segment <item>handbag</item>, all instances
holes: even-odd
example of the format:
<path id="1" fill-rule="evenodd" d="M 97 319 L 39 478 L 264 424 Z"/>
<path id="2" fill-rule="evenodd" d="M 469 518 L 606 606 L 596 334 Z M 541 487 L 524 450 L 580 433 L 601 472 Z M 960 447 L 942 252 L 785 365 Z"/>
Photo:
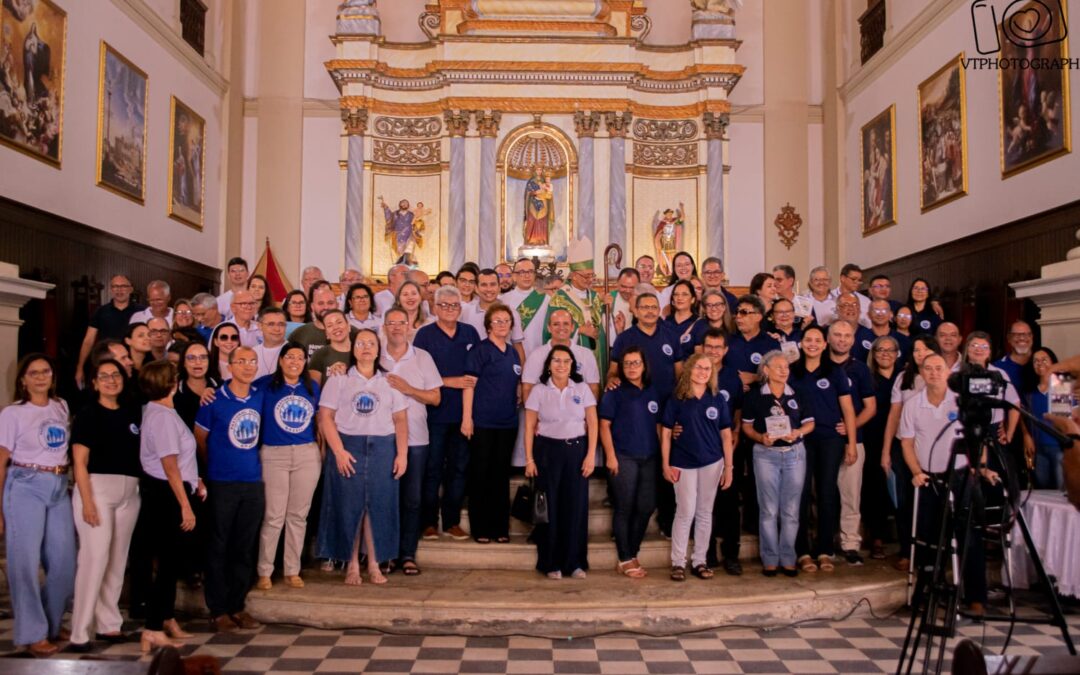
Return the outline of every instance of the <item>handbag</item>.
<path id="1" fill-rule="evenodd" d="M 511 509 L 511 515 L 524 523 L 535 525 L 548 523 L 548 511 L 545 491 L 536 489 L 533 479 L 529 480 L 517 488 Z"/>

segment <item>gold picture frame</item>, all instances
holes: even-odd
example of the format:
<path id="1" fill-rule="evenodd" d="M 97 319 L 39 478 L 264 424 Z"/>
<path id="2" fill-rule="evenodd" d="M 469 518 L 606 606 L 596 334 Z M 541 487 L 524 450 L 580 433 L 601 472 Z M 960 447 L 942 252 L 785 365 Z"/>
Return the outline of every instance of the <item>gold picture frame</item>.
<path id="1" fill-rule="evenodd" d="M 170 120 L 168 182 L 168 216 L 201 230 L 204 226 L 205 206 L 205 140 L 206 125 L 205 120 L 175 96 L 170 97 Z"/>
<path id="2" fill-rule="evenodd" d="M 1001 175 L 1005 179 L 1071 152 L 1071 129 L 1070 70 L 1066 68 L 1006 69 L 998 68 L 999 132 Z M 1034 9 L 1034 3 L 1029 3 L 1003 19 L 998 27 L 1001 50 L 997 56 L 1002 59 L 1042 59 L 1067 61 L 1069 57 L 1068 36 L 1051 35 L 1057 41 L 1049 40 L 1046 45 L 1018 46 L 1006 33 L 1005 24 L 1013 15 L 1022 13 L 1026 16 L 1042 16 L 1041 11 L 1031 15 L 1027 10 Z M 1025 108 L 1025 120 L 1021 122 L 1020 106 L 1025 103 L 1016 90 L 1026 86 L 1034 89 Z M 1067 25 L 1067 3 L 1039 3 L 1042 8 L 1061 7 L 1062 20 L 1057 26 Z M 1029 79 L 1026 83 L 1020 80 L 1026 69 Z M 1029 106 L 1039 110 L 1028 111 Z M 1052 24 L 1048 30 L 1056 30 Z"/>
<path id="3" fill-rule="evenodd" d="M 920 209 L 925 212 L 960 198 L 968 193 L 967 137 L 965 72 L 962 63 L 965 55 L 961 52 L 918 86 L 917 93 L 918 104 Z"/>
<path id="4" fill-rule="evenodd" d="M 105 41 L 101 41 L 100 49 L 96 177 L 96 184 L 140 204 L 145 204 L 145 178 L 146 174 L 148 75 Z"/>
<path id="5" fill-rule="evenodd" d="M 6 79 L 15 80 L 8 107 L 20 110 L 20 116 L 0 110 L 0 142 L 18 151 L 61 169 L 62 161 L 67 12 L 50 0 L 38 0 L 33 4 L 4 2 L 0 10 L 0 66 L 9 70 Z M 25 61 L 28 50 L 34 53 L 34 61 L 28 69 Z M 29 83 L 25 75 L 29 72 L 33 73 Z"/>
<path id="6" fill-rule="evenodd" d="M 894 103 L 862 126 L 860 136 L 860 194 L 862 233 L 867 236 L 897 223 L 896 123 L 895 118 L 896 107 Z"/>

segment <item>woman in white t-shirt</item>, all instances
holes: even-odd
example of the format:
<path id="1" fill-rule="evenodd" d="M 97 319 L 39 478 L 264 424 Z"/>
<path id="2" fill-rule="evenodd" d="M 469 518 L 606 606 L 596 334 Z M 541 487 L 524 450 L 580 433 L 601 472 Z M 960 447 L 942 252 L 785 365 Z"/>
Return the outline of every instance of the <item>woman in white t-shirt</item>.
<path id="1" fill-rule="evenodd" d="M 547 355 L 539 384 L 532 389 L 525 405 L 525 422 L 526 477 L 537 477 L 537 488 L 547 494 L 548 524 L 538 526 L 533 536 L 538 548 L 537 570 L 553 579 L 559 579 L 566 575 L 576 578 L 585 578 L 587 569 L 588 523 L 588 479 L 595 467 L 595 452 L 598 435 L 598 422 L 595 396 L 577 371 L 575 357 L 568 347 L 556 344 Z"/>
<path id="2" fill-rule="evenodd" d="M 3 487 L 0 529 L 6 540 L 7 568 L 14 622 L 13 643 L 26 646 L 34 657 L 50 656 L 59 650 L 55 642 L 61 638 L 61 619 L 74 591 L 76 545 L 72 507 L 68 491 L 69 412 L 66 404 L 56 396 L 56 374 L 50 359 L 43 354 L 34 353 L 22 358 L 17 369 L 14 401 L 0 412 L 0 483 Z M 39 581 L 39 569 L 44 566 L 45 589 Z"/>
<path id="3" fill-rule="evenodd" d="M 352 364 L 346 375 L 330 376 L 324 384 L 319 403 L 318 422 L 328 450 L 324 466 L 318 557 L 334 560 L 349 560 L 345 581 L 349 585 L 360 585 L 359 550 L 362 537 L 367 555 L 370 581 L 377 584 L 386 583 L 386 578 L 380 571 L 378 563 L 396 558 L 399 547 L 399 480 L 407 468 L 408 435 L 407 412 L 408 402 L 403 394 L 391 386 L 380 362 L 381 346 L 377 332 L 362 328 L 353 339 Z"/>

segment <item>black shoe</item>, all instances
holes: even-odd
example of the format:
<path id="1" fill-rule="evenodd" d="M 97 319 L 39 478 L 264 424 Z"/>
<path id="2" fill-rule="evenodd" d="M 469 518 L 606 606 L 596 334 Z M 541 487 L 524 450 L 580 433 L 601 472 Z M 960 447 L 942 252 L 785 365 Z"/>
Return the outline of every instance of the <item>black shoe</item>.
<path id="1" fill-rule="evenodd" d="M 730 559 L 725 559 L 723 563 L 723 568 L 728 575 L 735 576 L 741 576 L 743 573 L 743 569 L 740 562 L 738 560 Z"/>
<path id="2" fill-rule="evenodd" d="M 72 653 L 84 654 L 92 652 L 93 647 L 92 642 L 89 641 L 84 643 L 70 643 L 64 651 Z"/>
<path id="3" fill-rule="evenodd" d="M 123 644 L 129 642 L 129 637 L 127 634 L 121 633 L 117 635 L 111 635 L 98 633 L 94 635 L 96 640 L 112 644 Z"/>
<path id="4" fill-rule="evenodd" d="M 855 566 L 860 566 L 864 564 L 864 558 L 855 550 L 843 551 L 843 555 L 848 565 Z"/>
<path id="5" fill-rule="evenodd" d="M 793 578 L 798 576 L 799 571 L 797 567 L 789 568 L 785 567 L 781 567 L 780 570 L 784 576 Z"/>
<path id="6" fill-rule="evenodd" d="M 762 574 L 766 577 L 776 577 L 778 573 L 778 569 L 772 569 L 762 568 Z"/>

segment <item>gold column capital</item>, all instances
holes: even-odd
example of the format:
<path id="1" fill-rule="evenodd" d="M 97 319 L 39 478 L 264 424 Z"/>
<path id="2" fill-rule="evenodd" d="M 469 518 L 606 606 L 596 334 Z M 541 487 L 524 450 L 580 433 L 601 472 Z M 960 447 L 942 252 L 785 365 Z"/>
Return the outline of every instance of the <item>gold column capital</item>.
<path id="1" fill-rule="evenodd" d="M 452 137 L 461 137 L 465 136 L 468 130 L 470 121 L 470 115 L 469 111 L 454 111 L 448 110 L 444 112 L 444 119 L 448 133 Z"/>
<path id="2" fill-rule="evenodd" d="M 576 111 L 574 115 L 574 121 L 576 134 L 579 138 L 594 137 L 596 132 L 600 129 L 601 122 L 604 114 L 597 112 Z"/>
<path id="3" fill-rule="evenodd" d="M 341 110 L 341 118 L 345 126 L 346 133 L 349 135 L 362 135 L 366 133 L 368 124 L 368 110 L 359 108 L 347 108 Z"/>
<path id="4" fill-rule="evenodd" d="M 726 140 L 726 132 L 730 122 L 730 115 L 726 113 L 721 113 L 705 112 L 703 116 L 703 124 L 705 133 L 707 140 Z"/>
<path id="5" fill-rule="evenodd" d="M 475 111 L 474 114 L 478 131 L 481 137 L 493 138 L 497 137 L 501 118 L 501 111 Z"/>
<path id="6" fill-rule="evenodd" d="M 622 112 L 608 112 L 604 113 L 604 120 L 606 129 L 611 137 L 620 137 L 625 138 L 630 129 L 632 118 L 632 114 L 629 110 Z"/>

